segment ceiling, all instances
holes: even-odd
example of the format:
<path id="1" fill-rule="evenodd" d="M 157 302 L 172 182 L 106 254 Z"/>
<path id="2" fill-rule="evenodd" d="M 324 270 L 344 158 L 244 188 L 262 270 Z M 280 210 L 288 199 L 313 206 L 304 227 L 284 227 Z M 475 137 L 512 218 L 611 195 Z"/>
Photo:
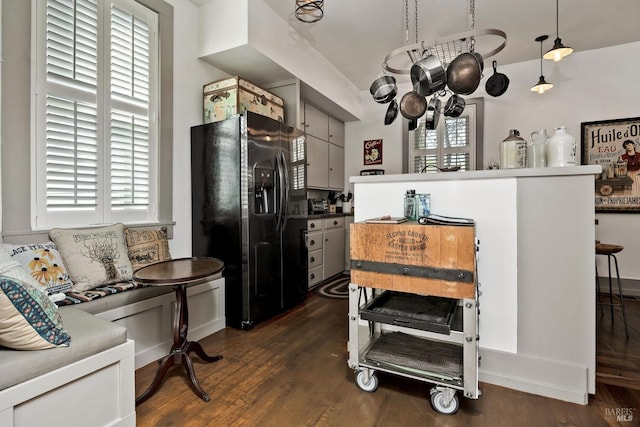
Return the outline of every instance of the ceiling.
<path id="1" fill-rule="evenodd" d="M 312 24 L 299 22 L 294 16 L 295 0 L 263 0 L 284 19 L 321 54 L 361 90 L 366 90 L 382 70 L 382 62 L 387 54 L 407 44 L 406 31 L 405 0 L 325 0 L 324 19 Z M 539 35 L 548 34 L 549 38 L 543 45 L 543 51 L 550 49 L 556 36 L 556 2 L 552 0 L 483 0 L 475 3 L 475 30 L 494 28 L 507 33 L 507 46 L 493 58 L 501 65 L 539 59 L 541 45 L 534 40 Z M 561 0 L 559 4 L 559 34 L 564 44 L 573 48 L 576 52 L 632 42 L 640 40 L 640 0 Z M 469 0 L 418 0 L 418 40 L 429 43 L 447 36 L 469 30 Z M 408 0 L 409 20 L 409 43 L 415 43 L 415 0 Z M 494 38 L 487 43 L 496 45 Z"/>

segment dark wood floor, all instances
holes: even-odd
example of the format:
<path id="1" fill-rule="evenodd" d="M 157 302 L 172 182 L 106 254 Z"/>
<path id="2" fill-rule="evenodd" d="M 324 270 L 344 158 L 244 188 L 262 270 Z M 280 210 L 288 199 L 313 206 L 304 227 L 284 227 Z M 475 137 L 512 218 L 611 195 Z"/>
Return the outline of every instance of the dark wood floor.
<path id="1" fill-rule="evenodd" d="M 274 426 L 281 427 L 296 426 L 527 426 L 640 426 L 640 301 L 627 301 L 631 338 L 626 341 L 620 312 L 616 310 L 614 326 L 608 311 L 601 318 L 598 310 L 598 382 L 595 396 L 584 406 L 546 398 L 488 384 L 481 383 L 482 396 L 477 400 L 461 398 L 459 411 L 454 415 L 442 415 L 433 410 L 428 399 L 429 384 L 397 376 L 378 373 L 380 386 L 373 394 L 361 391 L 355 384 L 353 371 L 347 367 L 347 300 L 335 300 L 312 295 L 295 309 L 246 332 L 228 328 L 200 341 L 207 353 L 224 355 L 223 360 L 207 365 L 194 356 L 195 371 L 201 385 L 211 396 L 211 401 L 207 403 L 198 398 L 189 387 L 180 368 L 172 368 L 156 394 L 137 407 L 137 425 L 142 426 Z M 158 365 L 152 363 L 136 371 L 136 395 L 140 394 L 150 383 Z M 633 421 L 616 422 L 616 414 L 629 414 L 630 410 Z"/>

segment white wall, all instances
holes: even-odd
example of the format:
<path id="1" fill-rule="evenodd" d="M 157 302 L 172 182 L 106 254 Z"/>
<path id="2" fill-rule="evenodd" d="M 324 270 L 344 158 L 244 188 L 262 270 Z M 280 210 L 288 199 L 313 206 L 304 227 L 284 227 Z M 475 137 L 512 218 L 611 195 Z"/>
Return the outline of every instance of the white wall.
<path id="1" fill-rule="evenodd" d="M 575 53 L 558 63 L 544 60 L 543 69 L 546 80 L 554 84 L 554 88 L 541 96 L 528 90 L 538 81 L 540 66 L 539 60 L 502 66 L 498 63 L 498 70 L 510 78 L 510 86 L 506 93 L 500 97 L 494 98 L 485 94 L 484 87 L 485 81 L 493 72 L 488 59 L 484 78 L 474 96 L 485 96 L 484 159 L 485 168 L 490 160 L 498 161 L 498 144 L 508 136 L 509 129 L 518 129 L 526 139 L 532 131 L 546 127 L 551 136 L 555 127 L 564 125 L 580 144 L 580 122 L 633 117 L 639 116 L 637 103 L 640 98 L 640 87 L 637 70 L 640 65 L 640 41 L 614 47 Z M 401 162 L 402 142 L 400 120 L 390 126 L 383 126 L 385 108 L 375 103 L 366 90 L 361 98 L 370 105 L 371 116 L 360 122 L 350 122 L 346 124 L 345 170 L 347 186 L 349 176 L 358 175 L 362 167 L 362 140 L 384 138 L 383 168 L 389 173 L 401 173 Z M 640 279 L 640 264 L 636 260 L 636 254 L 640 253 L 640 242 L 636 237 L 640 227 L 640 214 L 597 214 L 599 223 L 596 227 L 596 238 L 602 241 L 623 245 L 626 249 L 618 255 L 622 278 Z M 599 274 L 606 274 L 606 270 L 599 265 Z M 404 94 L 402 87 L 398 94 Z"/>
<path id="2" fill-rule="evenodd" d="M 191 256 L 191 223 L 190 126 L 203 124 L 203 84 L 226 77 L 225 73 L 198 59 L 199 55 L 198 49 L 200 45 L 198 38 L 198 8 L 187 0 L 167 0 L 174 8 L 174 88 L 173 165 L 173 212 L 175 224 L 174 236 L 170 243 L 170 251 L 174 258 Z"/>

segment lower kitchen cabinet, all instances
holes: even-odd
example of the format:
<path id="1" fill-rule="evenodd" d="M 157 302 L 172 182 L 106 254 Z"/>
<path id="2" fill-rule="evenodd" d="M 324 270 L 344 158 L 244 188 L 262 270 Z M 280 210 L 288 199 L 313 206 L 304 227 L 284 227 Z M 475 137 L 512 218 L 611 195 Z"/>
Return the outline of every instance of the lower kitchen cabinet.
<path id="1" fill-rule="evenodd" d="M 341 273 L 344 271 L 345 246 L 345 219 L 342 215 L 331 218 L 324 218 L 315 220 L 308 220 L 307 228 L 308 268 L 308 285 L 310 289 L 324 280 Z"/>

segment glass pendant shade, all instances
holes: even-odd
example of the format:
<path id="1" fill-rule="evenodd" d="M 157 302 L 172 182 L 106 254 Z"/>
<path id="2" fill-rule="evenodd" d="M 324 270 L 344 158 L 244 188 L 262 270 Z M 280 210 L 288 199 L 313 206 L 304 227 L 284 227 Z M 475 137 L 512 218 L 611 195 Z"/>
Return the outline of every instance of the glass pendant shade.
<path id="1" fill-rule="evenodd" d="M 531 88 L 531 91 L 535 92 L 539 94 L 542 94 L 553 87 L 553 84 L 546 82 L 544 77 L 545 76 L 541 75 L 537 84 Z"/>
<path id="2" fill-rule="evenodd" d="M 573 52 L 573 50 L 571 47 L 567 47 L 563 45 L 559 37 L 555 39 L 553 48 L 548 51 L 544 54 L 543 58 L 548 60 L 552 60 L 556 63 Z"/>
<path id="3" fill-rule="evenodd" d="M 543 58 L 548 60 L 552 60 L 556 63 L 573 52 L 573 50 L 571 47 L 567 47 L 563 45 L 560 37 L 559 36 L 559 13 L 558 0 L 556 0 L 556 37 L 553 48 L 548 51 L 544 54 Z"/>
<path id="4" fill-rule="evenodd" d="M 542 49 L 542 42 L 548 39 L 548 35 L 542 35 L 537 37 L 536 37 L 535 41 L 540 43 L 540 75 L 538 83 L 531 88 L 531 91 L 535 92 L 539 94 L 542 94 L 554 86 L 550 83 L 546 82 L 543 74 L 542 65 L 543 60 Z"/>

